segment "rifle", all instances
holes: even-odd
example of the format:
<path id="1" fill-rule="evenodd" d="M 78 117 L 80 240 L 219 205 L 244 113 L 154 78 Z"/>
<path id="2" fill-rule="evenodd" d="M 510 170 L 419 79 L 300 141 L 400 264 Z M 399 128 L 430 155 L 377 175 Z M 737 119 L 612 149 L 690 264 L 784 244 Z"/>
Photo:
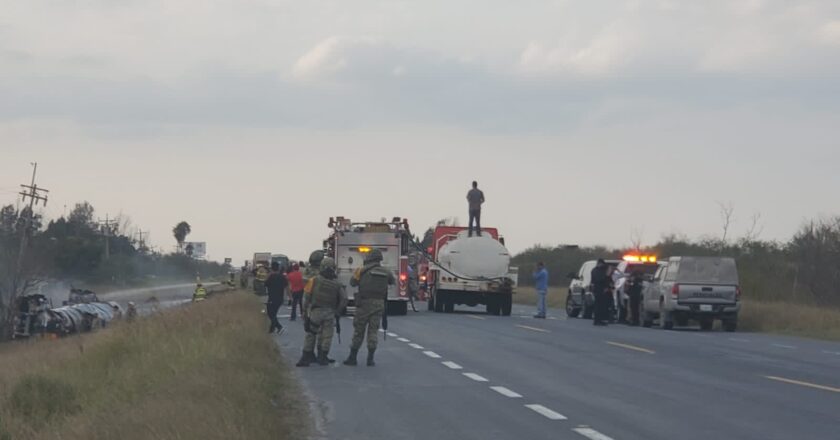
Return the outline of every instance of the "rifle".
<path id="1" fill-rule="evenodd" d="M 341 330 L 340 319 L 340 315 L 336 315 L 336 333 L 338 337 L 338 341 L 340 345 L 341 343 Z"/>
<path id="2" fill-rule="evenodd" d="M 387 297 L 384 301 L 384 307 L 382 317 L 382 328 L 384 331 L 383 336 L 384 334 L 384 340 L 387 340 L 388 320 L 388 304 Z"/>

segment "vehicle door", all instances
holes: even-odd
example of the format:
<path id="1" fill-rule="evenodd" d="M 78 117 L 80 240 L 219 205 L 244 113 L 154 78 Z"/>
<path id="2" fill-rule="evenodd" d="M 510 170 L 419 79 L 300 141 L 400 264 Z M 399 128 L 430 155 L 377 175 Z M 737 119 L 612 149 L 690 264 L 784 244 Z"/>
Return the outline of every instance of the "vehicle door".
<path id="1" fill-rule="evenodd" d="M 659 303 L 661 284 L 667 271 L 667 266 L 664 265 L 659 267 L 653 277 L 652 281 L 645 283 L 645 286 L 643 290 L 643 305 L 645 310 L 650 311 L 657 311 L 659 307 Z"/>
<path id="2" fill-rule="evenodd" d="M 586 291 L 589 280 L 591 268 L 588 261 L 581 266 L 576 279 L 572 280 L 571 295 L 575 304 L 582 305 L 584 300 L 584 292 Z"/>
<path id="3" fill-rule="evenodd" d="M 671 310 L 677 304 L 677 298 L 672 296 L 672 291 L 678 276 L 680 268 L 680 263 L 679 259 L 674 261 L 670 261 L 667 267 L 667 270 L 660 285 L 659 290 L 660 298 L 662 298 L 666 310 Z"/>

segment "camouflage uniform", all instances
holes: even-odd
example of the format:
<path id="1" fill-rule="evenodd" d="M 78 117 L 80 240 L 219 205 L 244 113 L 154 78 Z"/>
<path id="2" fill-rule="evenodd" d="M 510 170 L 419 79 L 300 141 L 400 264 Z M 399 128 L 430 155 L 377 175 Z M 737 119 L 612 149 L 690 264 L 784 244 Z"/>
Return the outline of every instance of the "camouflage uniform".
<path id="1" fill-rule="evenodd" d="M 347 304 L 347 298 L 344 286 L 336 281 L 335 264 L 331 258 L 325 258 L 321 264 L 321 273 L 315 278 L 311 294 L 306 296 L 304 306 L 305 314 L 304 318 L 306 333 L 302 357 L 297 366 L 307 366 L 316 359 L 314 355 L 317 341 L 318 354 L 317 360 L 320 365 L 328 365 L 329 361 L 327 355 L 330 349 L 332 340 L 334 334 L 336 317 Z"/>
<path id="2" fill-rule="evenodd" d="M 356 310 L 354 320 L 354 332 L 350 355 L 344 365 L 356 365 L 356 358 L 367 330 L 368 366 L 374 366 L 374 353 L 377 347 L 378 339 L 378 333 L 387 298 L 388 287 L 396 282 L 395 278 L 392 272 L 381 266 L 382 254 L 379 250 L 373 250 L 366 259 L 364 267 L 358 269 L 351 280 L 351 285 L 359 288 L 355 298 Z"/>

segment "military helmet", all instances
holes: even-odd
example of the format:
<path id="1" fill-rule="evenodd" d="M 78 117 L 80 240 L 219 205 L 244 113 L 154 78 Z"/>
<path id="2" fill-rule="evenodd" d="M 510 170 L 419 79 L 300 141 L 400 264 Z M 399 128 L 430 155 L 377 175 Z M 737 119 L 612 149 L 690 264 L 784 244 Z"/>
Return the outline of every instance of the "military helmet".
<path id="1" fill-rule="evenodd" d="M 383 254 L 382 254 L 381 250 L 377 249 L 373 249 L 367 256 L 364 261 L 367 263 L 381 262 L 384 258 Z"/>
<path id="2" fill-rule="evenodd" d="M 325 257 L 321 262 L 321 263 L 320 267 L 322 271 L 325 270 L 335 270 L 336 268 L 336 264 L 334 259 L 330 257 Z"/>
<path id="3" fill-rule="evenodd" d="M 325 254 L 323 250 L 316 250 L 311 253 L 309 258 L 309 262 L 310 264 L 315 266 L 319 266 L 324 258 L 325 258 Z"/>

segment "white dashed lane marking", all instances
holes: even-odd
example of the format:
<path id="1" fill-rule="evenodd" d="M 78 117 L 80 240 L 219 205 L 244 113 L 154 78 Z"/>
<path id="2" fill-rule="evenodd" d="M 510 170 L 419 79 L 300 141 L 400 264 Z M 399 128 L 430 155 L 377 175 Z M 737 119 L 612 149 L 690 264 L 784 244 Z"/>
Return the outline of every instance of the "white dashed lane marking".
<path id="1" fill-rule="evenodd" d="M 747 343 L 751 341 L 747 339 L 737 338 L 729 338 L 730 341 L 737 342 Z"/>
<path id="2" fill-rule="evenodd" d="M 443 365 L 451 369 L 455 370 L 459 370 L 463 369 L 463 367 L 456 363 L 449 361 L 445 362 L 442 362 Z"/>
<path id="3" fill-rule="evenodd" d="M 613 440 L 612 438 L 605 435 L 593 429 L 586 427 L 582 427 L 572 430 L 577 433 L 592 440 Z"/>
<path id="4" fill-rule="evenodd" d="M 560 414 L 541 405 L 535 404 L 525 405 L 525 407 L 530 409 L 543 416 L 551 420 L 567 420 L 567 417 Z"/>
<path id="5" fill-rule="evenodd" d="M 774 347 L 786 349 L 796 349 L 797 347 L 789 345 L 781 344 L 772 344 Z"/>
<path id="6" fill-rule="evenodd" d="M 406 343 L 410 342 L 411 341 L 405 338 L 398 338 L 398 341 Z"/>
<path id="7" fill-rule="evenodd" d="M 473 373 L 463 373 L 464 376 L 468 378 L 477 382 L 489 382 L 489 380 L 477 374 Z"/>
<path id="8" fill-rule="evenodd" d="M 413 343 L 409 344 L 410 347 L 421 350 L 425 348 L 424 347 L 420 345 L 415 343 Z"/>
<path id="9" fill-rule="evenodd" d="M 473 315 L 466 315 L 470 318 L 480 320 L 485 320 L 486 318 L 481 316 Z"/>
<path id="10" fill-rule="evenodd" d="M 507 388 L 499 386 L 494 386 L 489 388 L 504 396 L 511 398 L 522 398 L 523 396 Z"/>
<path id="11" fill-rule="evenodd" d="M 824 350 L 823 353 L 825 354 L 829 354 L 836 355 L 840 356 L 840 352 L 830 351 Z"/>
<path id="12" fill-rule="evenodd" d="M 441 358 L 441 356 L 432 351 L 424 351 L 423 353 L 430 358 L 439 359 Z"/>
<path id="13" fill-rule="evenodd" d="M 516 327 L 532 331 L 544 333 L 550 333 L 550 331 L 545 329 L 534 327 L 522 325 L 516 325 Z"/>
<path id="14" fill-rule="evenodd" d="M 389 332 L 388 331 L 387 336 L 395 338 L 396 338 L 400 335 L 393 333 Z"/>

